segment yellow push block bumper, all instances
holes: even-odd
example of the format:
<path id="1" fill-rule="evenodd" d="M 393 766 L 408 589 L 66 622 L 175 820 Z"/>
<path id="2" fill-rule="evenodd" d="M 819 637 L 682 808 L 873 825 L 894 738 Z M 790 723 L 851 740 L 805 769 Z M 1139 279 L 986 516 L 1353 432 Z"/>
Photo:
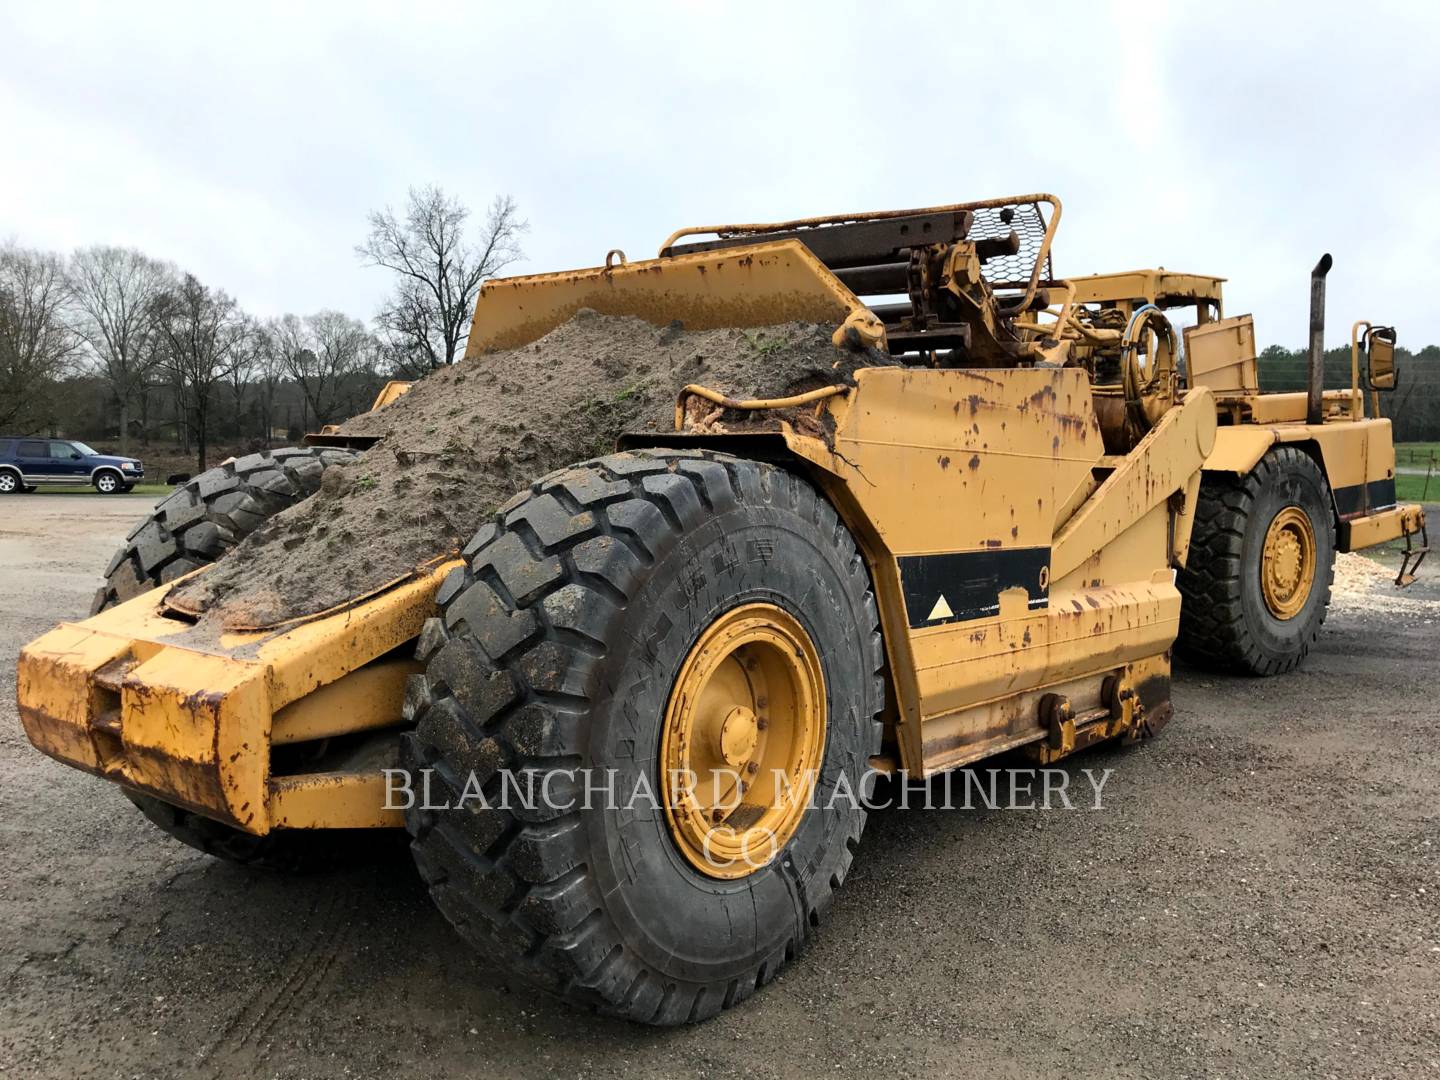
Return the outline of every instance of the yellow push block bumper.
<path id="1" fill-rule="evenodd" d="M 1394 582 L 1400 588 L 1412 584 L 1429 551 L 1425 515 L 1422 507 L 1417 504 L 1402 504 L 1387 510 L 1360 518 L 1353 518 L 1340 524 L 1338 538 L 1339 550 L 1354 551 L 1402 537 L 1405 542 L 1401 555 L 1401 564 Z"/>
<path id="2" fill-rule="evenodd" d="M 1425 526 L 1425 517 L 1423 509 L 1419 504 L 1402 504 L 1370 515 L 1341 522 L 1339 526 L 1338 545 L 1341 551 L 1355 551 L 1409 535 L 1421 533 Z"/>
<path id="3" fill-rule="evenodd" d="M 400 825 L 400 813 L 384 810 L 384 775 L 401 719 L 405 678 L 420 669 L 407 648 L 434 609 L 434 594 L 453 563 L 447 563 L 345 610 L 270 631 L 220 634 L 161 613 L 159 589 L 81 622 L 62 624 L 21 650 L 16 693 L 22 724 L 31 743 L 53 758 L 260 836 L 275 828 L 350 828 Z M 276 756 L 275 748 L 313 751 Z"/>

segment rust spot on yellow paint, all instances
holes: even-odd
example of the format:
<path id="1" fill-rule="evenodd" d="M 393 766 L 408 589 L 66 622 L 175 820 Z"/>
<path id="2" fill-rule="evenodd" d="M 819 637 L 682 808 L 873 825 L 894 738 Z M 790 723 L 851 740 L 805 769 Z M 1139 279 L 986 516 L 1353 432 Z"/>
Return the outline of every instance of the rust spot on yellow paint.
<path id="1" fill-rule="evenodd" d="M 1053 402 L 1056 397 L 1055 391 L 1053 385 L 1047 385 L 1042 387 L 1034 393 L 1030 395 L 1028 401 L 1038 408 L 1043 408 L 1049 403 Z"/>

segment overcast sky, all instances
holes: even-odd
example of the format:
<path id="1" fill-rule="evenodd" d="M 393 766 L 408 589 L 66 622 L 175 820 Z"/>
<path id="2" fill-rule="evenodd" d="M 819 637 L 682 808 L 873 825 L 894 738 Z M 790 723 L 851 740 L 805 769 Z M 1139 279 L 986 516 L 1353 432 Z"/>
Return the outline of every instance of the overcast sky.
<path id="1" fill-rule="evenodd" d="M 641 256 L 679 225 L 925 205 L 1041 190 L 1064 200 L 1054 266 L 1061 276 L 1153 265 L 1227 276 L 1228 313 L 1255 312 L 1261 343 L 1304 343 L 1308 272 L 1321 251 L 1332 251 L 1329 345 L 1341 344 L 1354 317 L 1398 322 L 1402 344 L 1440 343 L 1440 306 L 1429 283 L 1440 251 L 1440 131 L 1440 4 L 1134 5 L 760 3 L 446 4 L 106 4 L 92 7 L 0 0 L 0 237 L 59 250 L 97 242 L 133 245 L 182 265 L 262 316 L 335 307 L 368 320 L 387 284 L 383 271 L 361 267 L 353 254 L 369 209 L 402 200 L 408 185 L 437 182 L 481 211 L 495 193 L 511 193 L 530 222 L 524 272 L 596 265 L 611 246 Z"/>

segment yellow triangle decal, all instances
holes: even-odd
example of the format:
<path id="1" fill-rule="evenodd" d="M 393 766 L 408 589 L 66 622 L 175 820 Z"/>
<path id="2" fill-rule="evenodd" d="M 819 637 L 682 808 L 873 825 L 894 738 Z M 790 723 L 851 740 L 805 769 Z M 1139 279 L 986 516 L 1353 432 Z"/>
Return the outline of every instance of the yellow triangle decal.
<path id="1" fill-rule="evenodd" d="M 933 621 L 941 619 L 951 618 L 955 615 L 942 593 L 929 614 L 927 621 Z"/>

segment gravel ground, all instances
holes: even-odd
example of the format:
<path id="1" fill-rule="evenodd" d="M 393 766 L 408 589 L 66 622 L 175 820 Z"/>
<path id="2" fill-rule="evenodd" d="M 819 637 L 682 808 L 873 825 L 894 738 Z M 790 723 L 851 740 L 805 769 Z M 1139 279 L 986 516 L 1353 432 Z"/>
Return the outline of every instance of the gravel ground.
<path id="1" fill-rule="evenodd" d="M 0 818 L 5 856 L 0 888 L 0 1077 L 524 1075 L 659 1077 L 721 1075 L 1185 1076 L 1387 1076 L 1440 1074 L 1440 830 L 1437 826 L 1440 603 L 1381 611 L 1346 600 L 1300 674 L 1261 682 L 1180 670 L 1175 689 L 1176 720 L 1153 744 L 1083 754 L 1071 769 L 1114 769 L 1099 812 L 886 811 L 873 816 L 851 876 L 817 945 L 750 1002 L 699 1028 L 656 1031 L 585 1017 L 521 986 L 498 986 L 449 929 L 404 861 L 321 878 L 287 879 L 244 872 L 186 850 L 155 831 L 109 786 L 49 761 L 27 746 L 14 712 L 13 664 L 0 665 Z M 7 498 L 0 521 L 0 634 L 8 656 L 59 618 L 83 612 L 110 553 L 144 505 L 137 499 Z M 1434 567 L 1407 599 L 1440 602 Z"/>

